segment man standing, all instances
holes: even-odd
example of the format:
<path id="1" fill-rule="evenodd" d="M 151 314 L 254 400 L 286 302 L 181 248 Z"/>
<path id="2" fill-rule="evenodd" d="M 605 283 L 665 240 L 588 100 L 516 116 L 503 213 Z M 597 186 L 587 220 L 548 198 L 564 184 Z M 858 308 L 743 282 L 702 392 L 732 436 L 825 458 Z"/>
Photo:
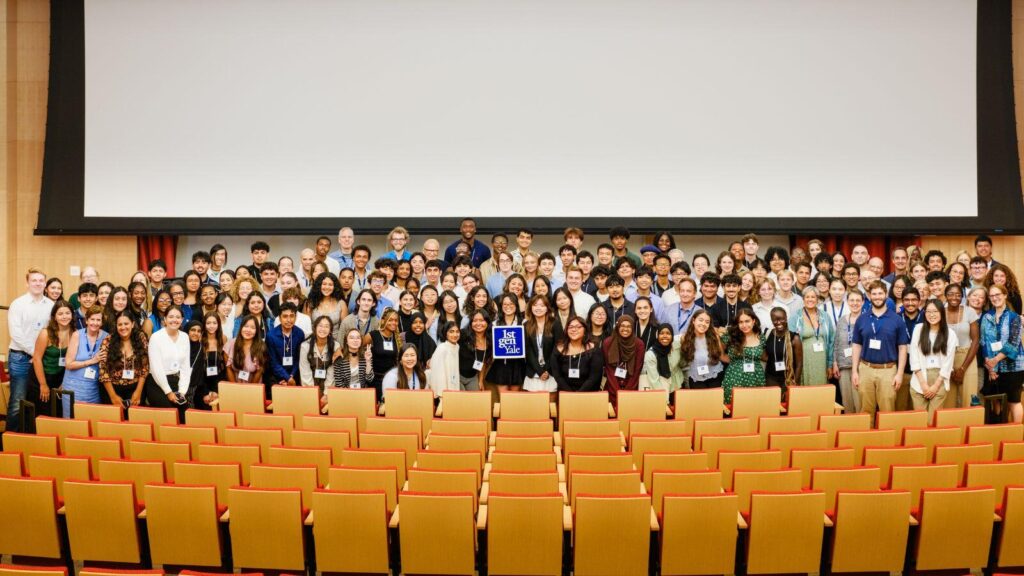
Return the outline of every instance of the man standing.
<path id="1" fill-rule="evenodd" d="M 609 238 L 613 248 L 613 263 L 616 267 L 622 259 L 627 259 L 631 261 L 635 268 L 639 268 L 642 262 L 640 256 L 628 250 L 627 244 L 630 237 L 630 232 L 627 228 L 619 226 L 612 229 L 609 234 Z"/>
<path id="2" fill-rule="evenodd" d="M 851 254 L 851 261 L 859 267 L 863 267 L 867 263 L 870 258 L 870 255 L 867 248 L 863 245 L 857 245 L 853 247 Z"/>
<path id="3" fill-rule="evenodd" d="M 981 256 L 973 256 L 969 264 L 970 286 L 971 289 L 978 287 L 984 287 L 984 281 L 987 275 L 988 269 L 988 262 Z"/>
<path id="4" fill-rule="evenodd" d="M 677 302 L 664 306 L 664 317 L 658 319 L 663 323 L 671 323 L 677 335 L 683 334 L 688 326 L 691 318 L 697 308 L 695 301 L 697 290 L 696 282 L 688 276 L 684 276 L 676 283 L 675 288 L 678 298 Z"/>
<path id="5" fill-rule="evenodd" d="M 20 432 L 20 402 L 26 398 L 33 367 L 32 360 L 37 337 L 47 324 L 54 302 L 44 295 L 46 276 L 40 269 L 30 268 L 26 275 L 27 292 L 13 301 L 8 312 L 8 325 L 10 340 L 8 359 L 8 368 L 11 394 L 8 403 L 7 412 L 6 431 Z"/>
<path id="6" fill-rule="evenodd" d="M 339 230 L 337 237 L 339 245 L 339 249 L 328 254 L 328 257 L 336 262 L 340 268 L 354 268 L 354 264 L 352 258 L 352 253 L 355 241 L 353 230 L 348 227 L 344 227 Z"/>
<path id="7" fill-rule="evenodd" d="M 742 265 L 748 269 L 753 269 L 754 263 L 758 259 L 759 241 L 755 233 L 748 233 L 741 238 L 741 242 L 743 251 L 743 263 Z"/>
<path id="8" fill-rule="evenodd" d="M 328 271 L 336 275 L 340 272 L 341 266 L 335 259 L 327 257 L 329 256 L 331 245 L 331 239 L 325 236 L 322 236 L 317 239 L 315 246 L 315 253 L 317 260 L 324 263 L 327 267 Z"/>
<path id="9" fill-rule="evenodd" d="M 523 257 L 530 252 L 530 248 L 532 245 L 534 235 L 531 229 L 524 228 L 520 228 L 517 233 L 516 239 L 517 249 L 512 251 L 513 260 L 515 264 L 522 265 Z"/>
<path id="10" fill-rule="evenodd" d="M 279 385 L 296 385 L 299 379 L 299 347 L 305 338 L 304 331 L 296 326 L 297 312 L 297 306 L 289 302 L 284 302 L 280 307 L 279 324 L 269 329 L 265 338 L 268 354 L 269 366 L 268 375 L 264 381 L 268 386 Z M 267 398 L 271 397 L 268 390 Z"/>
<path id="11" fill-rule="evenodd" d="M 489 278 L 498 271 L 498 258 L 500 254 L 508 251 L 509 240 L 507 234 L 498 232 L 492 235 L 491 241 L 492 253 L 493 257 L 490 258 L 479 267 L 479 271 L 481 276 L 481 279 L 485 284 Z M 512 271 L 516 273 L 522 273 L 522 269 L 520 264 L 516 264 L 513 257 L 513 264 Z"/>
<path id="12" fill-rule="evenodd" d="M 596 301 L 595 298 L 582 290 L 583 278 L 581 270 L 575 266 L 570 266 L 566 269 L 565 278 L 565 285 L 568 289 L 572 297 L 573 305 L 576 315 L 586 319 L 590 308 Z"/>
<path id="13" fill-rule="evenodd" d="M 899 315 L 904 325 L 908 343 L 916 325 L 924 321 L 923 315 L 920 311 L 923 303 L 919 291 L 911 286 L 905 289 L 902 295 L 903 310 Z M 912 402 L 910 394 L 910 383 L 913 376 L 907 361 L 903 374 L 902 384 L 896 393 L 895 407 L 896 411 L 907 411 L 912 409 Z"/>
<path id="14" fill-rule="evenodd" d="M 897 247 L 892 251 L 891 258 L 891 262 L 894 270 L 889 274 L 883 277 L 884 281 L 891 285 L 897 276 L 909 276 L 908 264 L 909 260 L 908 254 L 906 249 L 902 247 Z"/>
<path id="15" fill-rule="evenodd" d="M 460 223 L 460 238 L 448 246 L 444 255 L 444 260 L 451 264 L 456 256 L 456 248 L 460 243 L 464 242 L 470 246 L 470 257 L 473 267 L 478 268 L 491 257 L 491 252 L 489 248 L 481 242 L 475 238 L 476 232 L 476 224 L 474 218 L 464 218 Z"/>
<path id="16" fill-rule="evenodd" d="M 250 249 L 251 253 L 252 263 L 247 266 L 253 278 L 260 278 L 261 268 L 262 264 L 266 262 L 269 255 L 270 249 L 269 244 L 263 241 L 257 241 L 252 244 Z"/>
<path id="17" fill-rule="evenodd" d="M 211 285 L 215 287 L 219 290 L 219 280 L 211 278 L 209 274 L 211 263 L 211 256 L 208 252 L 200 250 L 192 254 L 192 269 L 201 277 L 201 285 Z"/>
<path id="18" fill-rule="evenodd" d="M 988 268 L 990 268 L 997 263 L 992 256 L 992 250 L 993 244 L 992 239 L 988 236 L 983 234 L 977 236 L 974 243 L 977 256 L 978 256 L 984 259 Z"/>
<path id="19" fill-rule="evenodd" d="M 869 313 L 861 315 L 856 321 L 851 338 L 853 346 L 852 381 L 854 389 L 858 391 L 861 398 L 863 411 L 874 417 L 877 411 L 894 411 L 897 391 L 902 385 L 907 356 L 907 350 L 910 340 L 907 335 L 906 326 L 896 314 L 886 304 L 887 294 L 884 284 L 878 280 L 869 286 L 869 296 L 872 306 Z"/>
<path id="20" fill-rule="evenodd" d="M 624 297 L 624 283 L 622 279 L 616 275 L 612 275 L 607 279 L 606 284 L 609 294 L 609 298 L 601 303 L 606 311 L 607 317 L 607 322 L 609 326 L 614 326 L 618 319 L 625 315 L 629 315 L 635 318 L 634 305 Z"/>

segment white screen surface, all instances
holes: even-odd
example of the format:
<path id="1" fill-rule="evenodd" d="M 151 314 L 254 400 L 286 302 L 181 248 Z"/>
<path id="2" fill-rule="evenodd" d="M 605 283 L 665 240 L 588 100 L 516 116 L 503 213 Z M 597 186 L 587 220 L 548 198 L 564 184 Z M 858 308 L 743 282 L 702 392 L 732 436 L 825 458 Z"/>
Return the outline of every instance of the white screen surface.
<path id="1" fill-rule="evenodd" d="M 447 217 L 465 214 L 481 217 L 760 217 L 977 216 L 976 89 L 976 1 L 966 0 L 86 0 L 86 217 Z"/>

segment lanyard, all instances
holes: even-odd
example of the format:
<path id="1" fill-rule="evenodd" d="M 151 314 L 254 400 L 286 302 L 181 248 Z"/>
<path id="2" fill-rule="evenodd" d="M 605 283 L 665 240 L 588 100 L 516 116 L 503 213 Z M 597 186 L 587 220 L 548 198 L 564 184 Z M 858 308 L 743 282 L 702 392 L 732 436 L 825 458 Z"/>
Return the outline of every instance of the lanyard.
<path id="1" fill-rule="evenodd" d="M 97 333 L 96 339 L 91 347 L 89 346 L 88 332 L 82 334 L 84 335 L 86 351 L 90 358 L 94 355 L 98 347 L 100 342 L 100 337 Z"/>
<path id="2" fill-rule="evenodd" d="M 838 325 L 839 320 L 842 316 L 845 308 L 845 302 L 844 300 L 839 310 L 837 315 L 836 310 L 834 303 L 832 303 L 831 309 L 834 320 L 835 325 Z"/>
<path id="3" fill-rule="evenodd" d="M 785 341 L 773 334 L 773 347 L 774 357 L 776 361 L 779 361 L 781 355 L 781 359 L 784 363 L 785 359 Z M 781 354 L 777 347 L 778 343 L 782 343 L 782 349 Z"/>
<path id="4" fill-rule="evenodd" d="M 582 352 L 578 356 L 576 369 L 578 374 L 582 364 Z M 569 355 L 568 359 L 569 369 L 569 373 L 571 374 L 573 370 L 572 364 L 573 356 Z M 568 348 L 566 351 L 568 352 Z"/>
<path id="5" fill-rule="evenodd" d="M 620 314 L 622 314 L 625 307 L 625 300 L 622 306 L 616 309 L 613 305 L 611 308 L 612 316 L 612 325 L 616 322 Z"/>
<path id="6" fill-rule="evenodd" d="M 820 340 L 820 330 L 821 322 L 819 316 L 817 323 L 812 320 L 806 308 L 803 309 L 804 315 L 815 331 L 815 338 Z"/>
<path id="7" fill-rule="evenodd" d="M 282 332 L 283 346 L 283 354 L 286 358 L 291 356 L 291 346 L 292 338 L 290 334 L 286 337 Z"/>
<path id="8" fill-rule="evenodd" d="M 900 314 L 904 321 L 903 325 L 906 333 L 908 337 L 908 339 L 911 338 L 911 333 L 910 329 L 907 325 L 907 320 L 909 320 L 916 326 L 920 317 L 921 312 L 918 312 L 918 317 L 914 319 L 908 319 L 905 312 Z"/>
<path id="9" fill-rule="evenodd" d="M 647 334 L 645 338 L 644 337 L 645 350 L 650 349 L 650 343 L 651 337 L 654 333 L 650 323 L 648 323 L 647 330 Z M 639 332 L 639 322 L 637 322 L 637 329 Z"/>
<path id="10" fill-rule="evenodd" d="M 369 328 L 371 323 L 369 318 L 366 319 L 365 330 L 363 327 L 362 320 L 357 316 L 356 322 L 357 326 L 357 330 L 361 332 L 364 336 L 368 334 Z"/>
<path id="11" fill-rule="evenodd" d="M 738 302 L 734 305 L 730 305 L 726 299 L 727 317 L 727 326 L 730 325 L 735 316 L 738 311 Z"/>
<path id="12" fill-rule="evenodd" d="M 690 309 L 686 314 L 686 318 L 684 320 L 682 317 L 684 311 L 681 304 L 677 312 L 677 322 L 678 328 L 677 333 L 682 333 L 685 327 L 689 321 L 694 312 L 696 308 L 695 306 Z"/>

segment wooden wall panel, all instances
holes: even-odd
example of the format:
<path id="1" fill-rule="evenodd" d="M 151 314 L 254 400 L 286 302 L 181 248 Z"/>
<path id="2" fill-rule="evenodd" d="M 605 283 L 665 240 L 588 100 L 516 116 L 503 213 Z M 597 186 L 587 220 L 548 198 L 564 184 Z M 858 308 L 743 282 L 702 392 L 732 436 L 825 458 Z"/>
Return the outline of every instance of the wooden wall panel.
<path id="1" fill-rule="evenodd" d="M 49 40 L 49 0 L 0 0 L 0 43 L 3 47 L 1 62 L 6 87 L 0 94 L 0 175 L 0 220 L 3 224 L 0 251 L 0 303 L 5 304 L 24 292 L 24 273 L 31 266 L 39 267 L 49 275 L 61 278 L 67 290 L 76 288 L 80 280 L 70 275 L 70 266 L 94 266 L 100 271 L 101 277 L 123 285 L 134 271 L 136 258 L 136 240 L 134 236 L 75 237 L 59 236 L 43 237 L 32 234 L 37 220 L 47 111 Z M 0 340 L 6 353 L 7 339 L 6 313 L 0 313 Z"/>

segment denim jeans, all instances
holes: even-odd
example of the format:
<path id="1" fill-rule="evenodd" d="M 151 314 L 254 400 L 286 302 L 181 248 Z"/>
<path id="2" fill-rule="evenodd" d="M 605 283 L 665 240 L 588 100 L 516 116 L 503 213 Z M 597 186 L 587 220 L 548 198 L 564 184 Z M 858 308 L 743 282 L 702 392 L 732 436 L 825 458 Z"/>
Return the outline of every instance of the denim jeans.
<path id="1" fill-rule="evenodd" d="M 10 387 L 11 393 L 7 409 L 6 431 L 20 432 L 20 401 L 26 399 L 28 389 L 33 369 L 31 356 L 19 351 L 9 350 L 7 369 L 10 376 Z"/>

